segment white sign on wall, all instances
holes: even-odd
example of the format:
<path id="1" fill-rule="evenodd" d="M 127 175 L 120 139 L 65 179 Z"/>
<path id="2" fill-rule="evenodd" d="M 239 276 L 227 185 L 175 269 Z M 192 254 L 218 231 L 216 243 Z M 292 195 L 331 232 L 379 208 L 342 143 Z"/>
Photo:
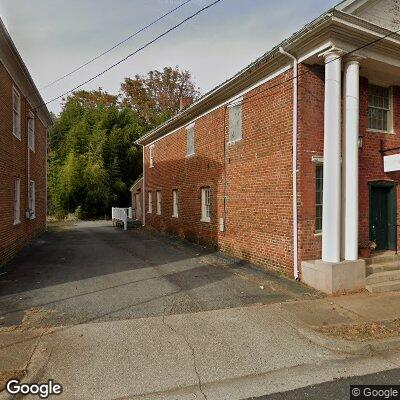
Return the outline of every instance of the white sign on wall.
<path id="1" fill-rule="evenodd" d="M 400 171 L 400 154 L 396 154 L 394 155 L 384 156 L 384 172 L 389 172 Z"/>

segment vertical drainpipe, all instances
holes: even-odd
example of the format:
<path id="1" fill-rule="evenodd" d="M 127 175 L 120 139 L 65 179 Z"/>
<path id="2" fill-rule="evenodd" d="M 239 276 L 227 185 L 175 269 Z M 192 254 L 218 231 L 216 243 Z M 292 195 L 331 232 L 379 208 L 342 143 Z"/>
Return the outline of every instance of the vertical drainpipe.
<path id="1" fill-rule="evenodd" d="M 298 220 L 297 189 L 297 176 L 298 172 L 297 167 L 297 161 L 298 155 L 297 151 L 298 131 L 298 62 L 297 58 L 280 47 L 279 50 L 281 54 L 285 55 L 293 60 L 293 142 L 292 144 L 293 186 L 293 254 L 294 252 L 293 261 L 294 276 L 296 280 L 300 280 L 299 276 L 298 257 Z"/>
<path id="2" fill-rule="evenodd" d="M 146 213 L 145 202 L 145 192 L 146 194 L 145 185 L 145 150 L 146 148 L 144 144 L 142 147 L 142 152 L 143 172 L 142 195 L 142 225 L 144 228 L 145 224 Z"/>

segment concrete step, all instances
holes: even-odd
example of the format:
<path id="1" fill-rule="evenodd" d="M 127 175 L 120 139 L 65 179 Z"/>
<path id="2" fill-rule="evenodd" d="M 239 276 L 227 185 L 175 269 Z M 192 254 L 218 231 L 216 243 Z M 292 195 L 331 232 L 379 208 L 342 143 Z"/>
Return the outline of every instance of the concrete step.
<path id="1" fill-rule="evenodd" d="M 366 280 L 366 284 L 369 285 L 380 283 L 393 281 L 400 280 L 400 270 L 395 270 L 391 271 L 388 271 L 371 274 L 372 275 L 367 276 Z"/>
<path id="2" fill-rule="evenodd" d="M 365 261 L 367 266 L 370 265 L 386 263 L 395 262 L 400 262 L 400 256 L 393 251 L 388 251 L 380 254 L 379 253 L 373 256 L 374 257 L 366 258 Z"/>
<path id="3" fill-rule="evenodd" d="M 366 269 L 367 275 L 372 275 L 372 274 L 384 272 L 389 271 L 395 271 L 400 270 L 400 261 L 385 261 L 387 262 L 375 263 L 369 265 L 368 264 Z"/>
<path id="4" fill-rule="evenodd" d="M 366 286 L 366 288 L 369 292 L 374 293 L 379 293 L 393 291 L 399 291 L 400 289 L 400 280 L 393 280 L 395 281 L 390 281 L 386 282 L 376 283 L 369 285 Z"/>

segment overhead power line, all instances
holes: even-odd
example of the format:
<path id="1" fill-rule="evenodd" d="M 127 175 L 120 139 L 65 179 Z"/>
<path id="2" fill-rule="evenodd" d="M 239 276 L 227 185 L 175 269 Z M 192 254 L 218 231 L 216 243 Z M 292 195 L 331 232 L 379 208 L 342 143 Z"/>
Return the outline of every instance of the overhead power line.
<path id="1" fill-rule="evenodd" d="M 71 93 L 85 85 L 90 82 L 96 79 L 117 66 L 140 52 L 171 32 L 195 17 L 206 10 L 210 8 L 218 3 L 223 0 L 217 0 L 212 3 L 204 7 L 164 32 L 133 52 L 111 65 L 109 67 L 97 74 L 80 84 L 58 96 L 52 99 L 45 102 L 41 105 L 36 107 L 35 110 L 47 105 Z"/>
<path id="2" fill-rule="evenodd" d="M 110 48 L 104 51 L 81 65 L 77 67 L 68 73 L 60 77 L 40 88 L 39 90 L 43 90 L 50 87 L 64 79 L 70 76 L 92 63 L 128 41 L 139 34 L 174 12 L 187 4 L 193 0 L 186 0 L 185 2 L 174 8 L 140 29 L 114 45 Z"/>

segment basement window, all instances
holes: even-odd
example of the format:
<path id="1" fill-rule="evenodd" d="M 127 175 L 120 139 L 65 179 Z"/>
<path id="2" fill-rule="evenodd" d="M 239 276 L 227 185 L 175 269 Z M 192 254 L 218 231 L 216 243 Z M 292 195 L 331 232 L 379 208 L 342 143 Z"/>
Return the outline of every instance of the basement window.
<path id="1" fill-rule="evenodd" d="M 374 85 L 368 85 L 368 127 L 370 130 L 388 132 L 392 130 L 391 113 L 392 93 L 391 88 L 378 86 Z"/>
<path id="2" fill-rule="evenodd" d="M 316 195 L 315 208 L 316 206 L 315 229 L 316 233 L 320 233 L 322 230 L 322 221 L 323 199 L 323 164 L 317 164 L 315 168 L 316 168 L 315 173 L 315 180 L 316 189 L 315 191 Z"/>
<path id="3" fill-rule="evenodd" d="M 209 187 L 205 187 L 201 189 L 201 221 L 209 223 L 211 220 L 211 188 Z"/>

